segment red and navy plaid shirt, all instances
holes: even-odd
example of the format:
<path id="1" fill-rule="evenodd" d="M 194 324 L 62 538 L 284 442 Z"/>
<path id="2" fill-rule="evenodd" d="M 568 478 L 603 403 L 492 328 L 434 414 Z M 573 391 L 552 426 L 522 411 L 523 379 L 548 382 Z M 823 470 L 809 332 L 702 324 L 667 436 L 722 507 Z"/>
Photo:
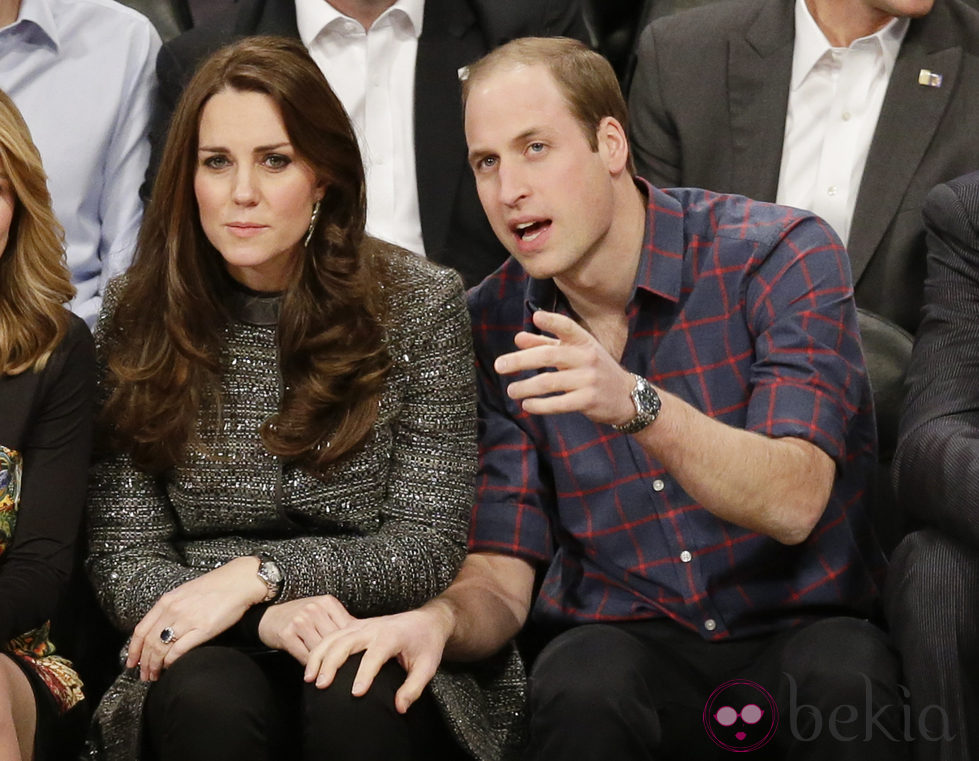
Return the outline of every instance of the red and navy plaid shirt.
<path id="1" fill-rule="evenodd" d="M 628 314 L 629 334 L 621 364 L 722 422 L 773 437 L 791 436 L 810 441 L 829 454 L 837 465 L 836 480 L 825 513 L 806 542 L 791 547 L 718 518 L 697 504 L 634 439 L 576 413 L 546 416 L 527 415 L 504 391 L 518 376 L 499 377 L 493 370 L 493 358 L 514 350 L 513 337 L 520 330 L 535 331 L 530 318 L 535 307 L 569 314 L 568 303 L 552 281 L 532 280 L 512 258 L 470 293 L 479 387 L 481 465 L 469 549 L 514 555 L 549 566 L 533 613 L 536 620 L 562 624 L 669 617 L 714 640 L 766 633 L 830 615 L 870 615 L 884 561 L 869 528 L 863 501 L 877 453 L 872 401 L 860 345 L 847 255 L 833 232 L 817 217 L 789 208 L 693 189 L 658 190 L 640 183 L 649 198 L 645 237 Z"/>

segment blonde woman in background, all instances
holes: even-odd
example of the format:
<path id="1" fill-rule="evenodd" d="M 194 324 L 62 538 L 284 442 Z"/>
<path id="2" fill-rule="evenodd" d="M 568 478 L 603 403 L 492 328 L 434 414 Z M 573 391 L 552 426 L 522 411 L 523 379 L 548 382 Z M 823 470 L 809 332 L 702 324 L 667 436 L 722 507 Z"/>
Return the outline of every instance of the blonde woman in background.
<path id="1" fill-rule="evenodd" d="M 9 97 L 0 91 L 0 761 L 17 761 L 51 758 L 59 717 L 82 700 L 81 683 L 68 662 L 54 653 L 48 622 L 71 571 L 75 540 L 84 503 L 90 446 L 95 367 L 93 340 L 83 321 L 64 308 L 74 294 L 65 263 L 61 228 L 54 217 L 41 161 L 25 122 Z"/>

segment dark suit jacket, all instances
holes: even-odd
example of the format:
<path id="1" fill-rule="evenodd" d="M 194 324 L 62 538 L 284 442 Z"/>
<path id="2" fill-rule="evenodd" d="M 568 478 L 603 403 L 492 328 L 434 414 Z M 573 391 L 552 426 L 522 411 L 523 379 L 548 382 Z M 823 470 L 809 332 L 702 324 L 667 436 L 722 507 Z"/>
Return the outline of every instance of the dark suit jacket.
<path id="1" fill-rule="evenodd" d="M 925 201 L 924 214 L 928 245 L 924 316 L 919 329 L 908 374 L 908 396 L 894 461 L 894 474 L 903 509 L 917 518 L 979 548 L 979 171 L 934 188 Z"/>
<path id="2" fill-rule="evenodd" d="M 774 202 L 777 189 L 793 55 L 794 15 L 792 0 L 730 0 L 655 21 L 642 34 L 638 64 L 630 94 L 631 132 L 639 172 L 659 186 L 690 185 Z M 925 268 L 925 241 L 919 213 L 927 191 L 936 184 L 979 168 L 979 144 L 975 126 L 979 121 L 979 13 L 959 0 L 937 0 L 928 16 L 911 22 L 888 86 L 859 190 L 848 245 L 858 306 L 882 314 L 914 333 L 919 321 Z M 918 85 L 921 68 L 943 75 L 941 88 Z"/>
<path id="3" fill-rule="evenodd" d="M 564 35 L 589 40 L 577 0 L 536 0 L 527 3 L 510 0 L 426 0 L 422 33 L 419 40 L 415 78 L 415 146 L 417 179 L 423 237 L 428 258 L 459 270 L 468 286 L 473 286 L 505 260 L 507 254 L 486 221 L 466 159 L 458 69 L 512 38 L 537 35 Z M 210 53 L 238 37 L 256 34 L 272 34 L 299 37 L 293 0 L 240 0 L 232 12 L 191 30 L 164 45 L 159 54 L 157 69 L 159 84 L 158 105 L 151 130 L 152 147 L 151 174 L 158 163 L 169 120 L 180 95 L 198 63 Z"/>

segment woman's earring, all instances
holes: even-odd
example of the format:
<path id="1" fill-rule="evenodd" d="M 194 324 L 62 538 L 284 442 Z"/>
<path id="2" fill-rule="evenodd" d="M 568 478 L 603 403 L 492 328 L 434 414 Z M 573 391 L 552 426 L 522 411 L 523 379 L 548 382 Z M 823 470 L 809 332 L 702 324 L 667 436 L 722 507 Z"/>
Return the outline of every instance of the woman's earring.
<path id="1" fill-rule="evenodd" d="M 304 240 L 304 247 L 308 247 L 312 238 L 319 214 L 320 211 L 321 201 L 317 200 L 314 205 L 312 211 L 311 218 L 307 234 Z"/>

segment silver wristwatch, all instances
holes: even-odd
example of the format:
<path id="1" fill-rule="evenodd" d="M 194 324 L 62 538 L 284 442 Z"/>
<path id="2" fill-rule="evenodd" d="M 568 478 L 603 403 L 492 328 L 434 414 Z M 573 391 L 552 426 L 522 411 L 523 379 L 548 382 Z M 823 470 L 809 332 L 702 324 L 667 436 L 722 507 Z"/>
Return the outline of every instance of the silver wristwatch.
<path id="1" fill-rule="evenodd" d="M 633 374 L 635 385 L 630 395 L 636 411 L 636 415 L 632 419 L 621 425 L 613 425 L 614 430 L 628 434 L 634 434 L 644 429 L 656 419 L 661 409 L 661 400 L 654 387 L 643 377 Z"/>
<path id="2" fill-rule="evenodd" d="M 279 595 L 281 591 L 283 578 L 282 572 L 276 562 L 269 555 L 261 553 L 254 556 L 261 560 L 257 573 L 260 580 L 266 585 L 267 591 L 262 603 L 274 601 Z"/>

